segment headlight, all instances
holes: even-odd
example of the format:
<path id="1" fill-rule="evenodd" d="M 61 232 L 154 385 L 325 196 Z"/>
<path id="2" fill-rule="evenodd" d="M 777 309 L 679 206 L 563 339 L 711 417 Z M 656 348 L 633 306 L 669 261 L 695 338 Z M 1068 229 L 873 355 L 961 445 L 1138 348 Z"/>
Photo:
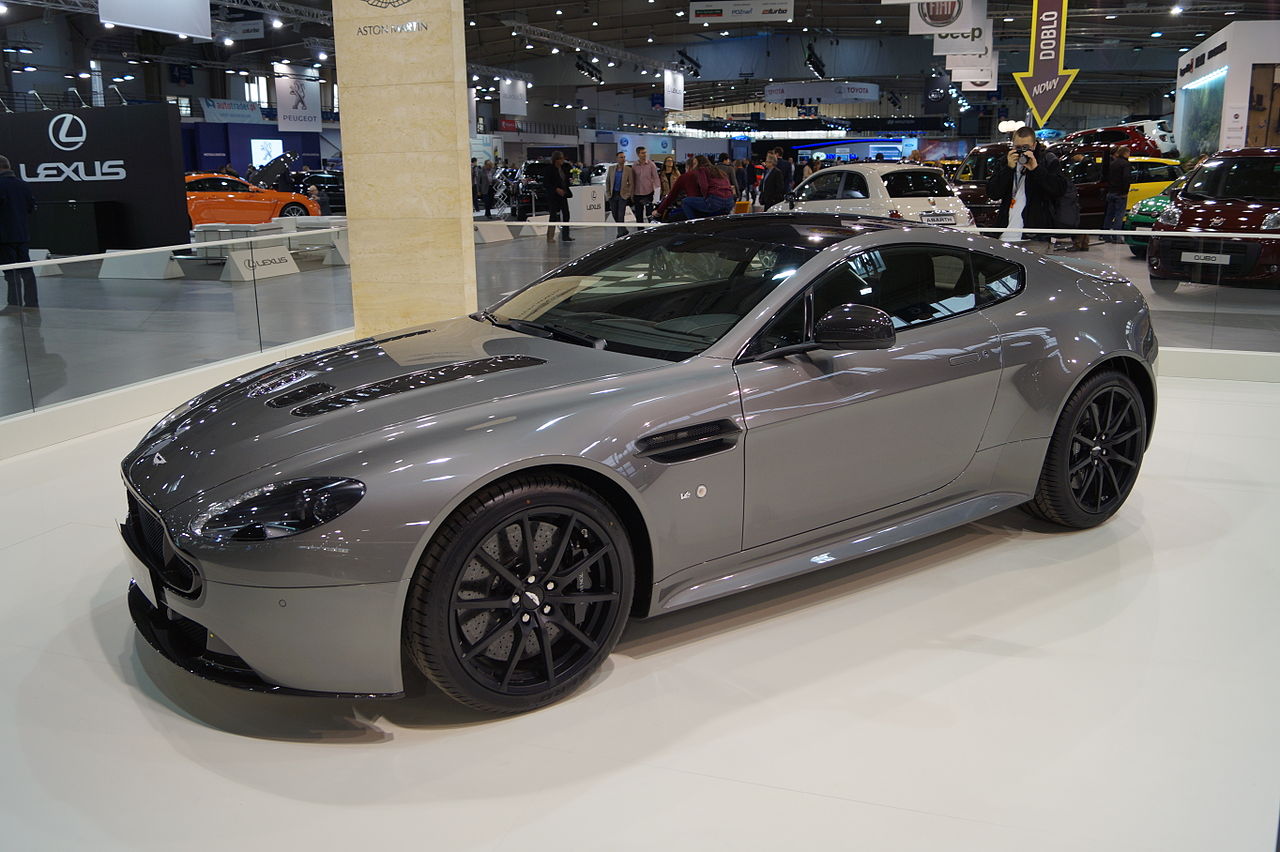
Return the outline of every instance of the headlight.
<path id="1" fill-rule="evenodd" d="M 211 541 L 263 541 L 295 535 L 332 521 L 354 507 L 365 494 L 365 485 L 357 480 L 330 477 L 301 479 L 268 485 L 248 491 L 231 500 L 214 504 L 191 522 L 190 529 L 196 535 Z"/>
<path id="2" fill-rule="evenodd" d="M 1180 211 L 1176 206 L 1170 205 L 1161 212 L 1158 218 L 1158 222 L 1163 225 L 1172 226 L 1176 227 L 1180 219 Z"/>
<path id="3" fill-rule="evenodd" d="M 1263 219 L 1261 227 L 1264 229 L 1271 230 L 1280 229 L 1280 209 L 1269 214 Z"/>

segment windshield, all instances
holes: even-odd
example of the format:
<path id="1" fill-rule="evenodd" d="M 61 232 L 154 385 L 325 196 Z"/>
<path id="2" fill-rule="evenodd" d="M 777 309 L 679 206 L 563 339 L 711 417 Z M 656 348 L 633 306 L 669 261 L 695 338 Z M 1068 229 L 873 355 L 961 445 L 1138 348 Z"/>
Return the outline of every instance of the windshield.
<path id="1" fill-rule="evenodd" d="M 1191 174 L 1183 194 L 1190 197 L 1255 201 L 1280 202 L 1280 157 L 1243 157 L 1245 158 L 1212 159 L 1205 162 Z"/>
<path id="2" fill-rule="evenodd" d="M 985 182 L 991 177 L 997 163 L 1006 157 L 1006 151 L 982 152 L 974 150 L 968 155 L 959 168 L 956 180 L 968 182 Z"/>
<path id="3" fill-rule="evenodd" d="M 941 171 L 922 171 L 897 171 L 884 174 L 883 179 L 887 192 L 891 198 L 935 197 L 951 197 L 952 193 Z"/>
<path id="4" fill-rule="evenodd" d="M 644 238 L 621 241 L 567 265 L 494 307 L 489 314 L 499 325 L 511 323 L 517 331 L 538 332 L 533 323 L 553 336 L 576 337 L 609 350 L 669 360 L 681 360 L 701 352 L 720 338 L 822 247 L 820 243 L 811 248 L 687 231 L 664 234 L 658 231 Z"/>
<path id="5" fill-rule="evenodd" d="M 1189 174 L 1184 174 L 1172 182 L 1161 194 L 1171 198 L 1184 188 L 1189 178 Z"/>

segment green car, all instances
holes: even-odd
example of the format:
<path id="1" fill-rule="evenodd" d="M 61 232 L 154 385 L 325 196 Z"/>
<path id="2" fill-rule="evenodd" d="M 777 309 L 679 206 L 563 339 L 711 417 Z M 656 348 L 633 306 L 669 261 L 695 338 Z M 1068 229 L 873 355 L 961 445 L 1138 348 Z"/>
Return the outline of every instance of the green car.
<path id="1" fill-rule="evenodd" d="M 1128 211 L 1123 221 L 1123 230 L 1136 233 L 1126 234 L 1125 241 L 1133 255 L 1140 258 L 1145 257 L 1149 238 L 1148 234 L 1139 232 L 1149 232 L 1163 210 L 1172 203 L 1173 199 L 1186 183 L 1188 176 L 1184 174 L 1160 193 L 1137 203 Z"/>

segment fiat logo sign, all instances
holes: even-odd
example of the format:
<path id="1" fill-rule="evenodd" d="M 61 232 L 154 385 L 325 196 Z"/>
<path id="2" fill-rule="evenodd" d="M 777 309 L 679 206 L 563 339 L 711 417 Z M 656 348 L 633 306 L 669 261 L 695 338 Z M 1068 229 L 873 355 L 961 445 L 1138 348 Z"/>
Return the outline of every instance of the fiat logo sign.
<path id="1" fill-rule="evenodd" d="M 963 8 L 963 0 L 935 0 L 935 2 L 924 2 L 917 5 L 921 19 L 930 26 L 941 28 L 949 26 L 957 21 Z"/>

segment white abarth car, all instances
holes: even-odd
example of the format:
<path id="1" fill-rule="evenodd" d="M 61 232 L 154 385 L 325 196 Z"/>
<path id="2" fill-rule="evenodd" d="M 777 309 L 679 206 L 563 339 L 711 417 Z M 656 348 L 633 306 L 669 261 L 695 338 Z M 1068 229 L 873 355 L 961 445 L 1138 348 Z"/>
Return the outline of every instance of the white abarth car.
<path id="1" fill-rule="evenodd" d="M 909 164 L 866 162 L 825 168 L 807 178 L 788 195 L 786 202 L 790 209 L 805 211 L 880 216 L 923 222 L 928 224 L 966 227 L 973 224 L 972 216 L 954 191 L 941 169 Z"/>

